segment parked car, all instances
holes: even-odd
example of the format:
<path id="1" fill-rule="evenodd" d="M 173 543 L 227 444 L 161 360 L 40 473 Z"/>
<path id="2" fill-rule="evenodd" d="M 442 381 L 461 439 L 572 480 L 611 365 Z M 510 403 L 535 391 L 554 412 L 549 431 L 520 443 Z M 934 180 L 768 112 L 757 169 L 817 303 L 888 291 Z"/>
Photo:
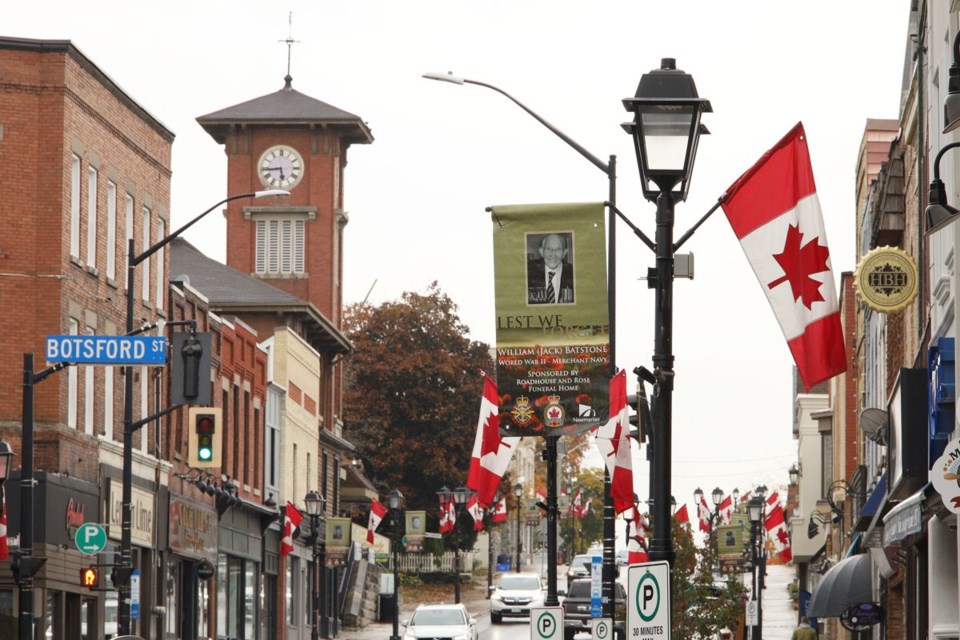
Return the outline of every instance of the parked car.
<path id="1" fill-rule="evenodd" d="M 426 604 L 421 604 L 415 610 L 411 618 L 402 622 L 405 629 L 402 640 L 417 640 L 439 638 L 447 638 L 455 640 L 478 640 L 477 620 L 470 617 L 463 604 L 436 605 Z"/>
<path id="2" fill-rule="evenodd" d="M 624 566 L 628 565 L 629 561 L 629 551 L 626 549 L 621 549 L 616 552 L 616 561 L 618 566 Z"/>
<path id="3" fill-rule="evenodd" d="M 600 556 L 601 554 L 595 554 L 589 553 L 576 555 L 570 563 L 567 573 L 567 582 L 568 590 L 573 580 L 580 578 L 590 578 L 592 563 L 594 555 Z"/>
<path id="4" fill-rule="evenodd" d="M 544 603 L 544 586 L 538 574 L 532 573 L 515 573 L 502 575 L 491 594 L 490 602 L 491 624 L 500 624 L 504 617 L 528 617 L 532 608 L 542 607 Z"/>
<path id="5" fill-rule="evenodd" d="M 568 588 L 566 597 L 562 602 L 564 625 L 564 640 L 572 640 L 577 633 L 584 632 L 590 633 L 592 628 L 591 601 L 591 586 L 592 580 L 588 578 L 574 579 Z M 623 640 L 625 625 L 626 603 L 626 591 L 623 584 L 618 581 L 616 585 L 614 620 L 614 640 Z"/>

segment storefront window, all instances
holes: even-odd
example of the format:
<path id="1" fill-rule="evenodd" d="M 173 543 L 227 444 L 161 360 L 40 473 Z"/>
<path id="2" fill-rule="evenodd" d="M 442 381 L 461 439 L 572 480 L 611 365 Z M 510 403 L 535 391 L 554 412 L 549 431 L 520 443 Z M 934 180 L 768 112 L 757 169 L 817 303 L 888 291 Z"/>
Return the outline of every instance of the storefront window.
<path id="1" fill-rule="evenodd" d="M 105 624 L 105 637 L 112 637 L 117 634 L 118 628 L 118 592 L 114 590 L 110 590 L 105 593 L 105 612 L 104 616 Z"/>
<path id="2" fill-rule="evenodd" d="M 239 639 L 253 639 L 258 637 L 259 633 L 257 625 L 257 603 L 259 564 L 248 560 L 221 554 L 218 558 L 217 610 L 217 635 L 222 638 Z"/>
<path id="3" fill-rule="evenodd" d="M 288 556 L 286 568 L 287 568 L 285 584 L 285 602 L 286 620 L 287 624 L 292 626 L 295 622 L 293 600 L 294 579 L 296 574 L 295 565 L 298 563 L 296 558 Z"/>
<path id="4" fill-rule="evenodd" d="M 197 582 L 198 603 L 197 636 L 201 638 L 210 636 L 210 605 L 209 580 L 201 580 Z"/>
<path id="5" fill-rule="evenodd" d="M 226 587 L 228 583 L 227 576 L 227 556 L 219 553 L 218 558 L 217 583 L 218 587 L 217 592 L 217 628 L 218 634 L 223 635 L 227 628 L 227 592 Z"/>
<path id="6" fill-rule="evenodd" d="M 99 637 L 96 612 L 97 601 L 92 598 L 82 598 L 80 613 L 81 621 L 81 640 L 93 640 Z"/>
<path id="7" fill-rule="evenodd" d="M 176 637 L 180 624 L 180 618 L 178 605 L 179 599 L 178 588 L 179 584 L 180 564 L 174 561 L 171 561 L 166 564 L 166 572 L 164 578 L 164 602 L 166 613 L 164 617 L 164 629 L 166 634 L 172 637 Z"/>
<path id="8" fill-rule="evenodd" d="M 62 592 L 47 589 L 46 593 L 44 623 L 45 637 L 51 640 L 64 637 L 63 628 L 63 621 L 61 609 L 62 597 Z"/>
<path id="9" fill-rule="evenodd" d="M 244 563 L 244 602 L 241 611 L 244 611 L 244 629 L 249 633 L 257 628 L 257 600 L 256 596 L 257 590 L 258 573 L 256 564 L 248 561 Z"/>
<path id="10" fill-rule="evenodd" d="M 14 594 L 13 590 L 7 589 L 0 589 L 0 631 L 4 631 L 6 635 L 0 632 L 0 637 L 9 638 L 15 638 L 18 632 L 17 622 L 17 618 L 14 613 Z"/>

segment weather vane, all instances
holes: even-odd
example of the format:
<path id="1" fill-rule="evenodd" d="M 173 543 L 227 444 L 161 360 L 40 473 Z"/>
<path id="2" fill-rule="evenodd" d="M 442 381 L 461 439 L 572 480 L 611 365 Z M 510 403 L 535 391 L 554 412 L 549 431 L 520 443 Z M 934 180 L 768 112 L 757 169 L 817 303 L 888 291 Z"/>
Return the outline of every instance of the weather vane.
<path id="1" fill-rule="evenodd" d="M 286 44 L 288 49 L 287 68 L 287 73 L 285 77 L 286 86 L 290 87 L 292 82 L 291 67 L 291 62 L 292 44 L 300 42 L 292 39 L 292 11 L 290 11 L 288 15 L 288 35 L 287 39 L 278 41 Z"/>

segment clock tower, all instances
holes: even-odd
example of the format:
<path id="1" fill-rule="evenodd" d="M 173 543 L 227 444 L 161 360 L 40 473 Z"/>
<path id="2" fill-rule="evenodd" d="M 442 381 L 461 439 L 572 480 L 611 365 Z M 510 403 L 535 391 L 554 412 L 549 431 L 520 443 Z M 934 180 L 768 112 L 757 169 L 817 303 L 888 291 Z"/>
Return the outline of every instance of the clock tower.
<path id="1" fill-rule="evenodd" d="M 290 197 L 267 200 L 229 202 L 225 215 L 227 222 L 226 262 L 230 266 L 278 287 L 316 307 L 338 330 L 341 326 L 343 231 L 348 219 L 343 209 L 343 175 L 350 145 L 371 143 L 374 139 L 368 126 L 357 116 L 292 89 L 292 78 L 287 74 L 283 89 L 197 118 L 198 123 L 224 148 L 228 162 L 227 195 L 277 188 L 290 191 Z"/>

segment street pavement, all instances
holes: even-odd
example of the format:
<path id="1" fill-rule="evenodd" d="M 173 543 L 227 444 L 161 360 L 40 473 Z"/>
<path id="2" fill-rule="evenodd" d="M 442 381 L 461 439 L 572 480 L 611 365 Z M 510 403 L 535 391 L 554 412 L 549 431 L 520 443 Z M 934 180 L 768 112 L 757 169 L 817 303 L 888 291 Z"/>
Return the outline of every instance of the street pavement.
<path id="1" fill-rule="evenodd" d="M 762 637 L 766 640 L 789 640 L 797 623 L 797 613 L 789 597 L 787 586 L 795 576 L 794 566 L 772 565 L 767 567 L 766 582 L 762 597 L 763 622 Z M 526 620 L 511 621 L 495 627 L 490 624 L 489 603 L 486 597 L 486 580 L 478 580 L 468 585 L 463 585 L 461 600 L 471 615 L 478 620 L 478 630 L 483 640 L 529 640 L 529 626 Z M 392 622 L 383 623 L 377 622 L 360 629 L 343 629 L 338 637 L 342 640 L 389 640 L 393 633 Z M 404 606 L 398 618 L 401 622 L 410 616 L 414 608 L 419 604 L 414 593 L 406 593 Z M 565 586 L 565 567 L 558 567 L 559 582 Z M 403 625 L 398 625 L 398 634 L 402 639 L 404 630 Z"/>

